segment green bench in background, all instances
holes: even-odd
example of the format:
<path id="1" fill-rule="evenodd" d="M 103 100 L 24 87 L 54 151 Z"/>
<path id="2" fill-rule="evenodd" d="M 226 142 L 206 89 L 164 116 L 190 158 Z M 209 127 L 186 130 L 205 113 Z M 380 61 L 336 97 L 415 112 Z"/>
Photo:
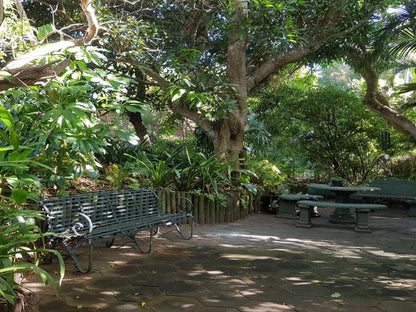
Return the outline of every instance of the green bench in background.
<path id="1" fill-rule="evenodd" d="M 404 180 L 386 179 L 388 180 L 376 180 L 369 183 L 369 186 L 381 188 L 379 191 L 365 192 L 359 192 L 355 194 L 351 195 L 351 199 L 357 200 L 369 203 L 380 200 L 385 201 L 388 206 L 391 206 L 392 202 L 397 201 L 405 202 L 409 208 L 409 216 L 416 217 L 416 184 L 410 181 Z"/>

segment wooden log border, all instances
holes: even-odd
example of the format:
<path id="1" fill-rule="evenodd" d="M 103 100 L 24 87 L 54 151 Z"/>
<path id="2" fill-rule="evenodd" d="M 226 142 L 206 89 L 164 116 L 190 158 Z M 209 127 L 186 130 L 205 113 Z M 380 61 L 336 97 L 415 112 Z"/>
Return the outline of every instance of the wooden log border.
<path id="1" fill-rule="evenodd" d="M 166 190 L 159 190 L 157 194 L 160 200 L 163 211 L 167 213 L 174 213 L 182 210 L 191 211 L 195 218 L 195 222 L 199 224 L 215 224 L 236 221 L 260 210 L 258 204 L 257 197 L 250 193 L 244 194 L 245 193 L 239 194 L 239 200 L 228 200 L 226 205 L 218 200 L 211 200 L 203 194 L 198 194 L 183 192 L 178 192 Z M 184 197 L 188 199 L 192 202 L 192 210 L 187 200 L 183 199 Z"/>

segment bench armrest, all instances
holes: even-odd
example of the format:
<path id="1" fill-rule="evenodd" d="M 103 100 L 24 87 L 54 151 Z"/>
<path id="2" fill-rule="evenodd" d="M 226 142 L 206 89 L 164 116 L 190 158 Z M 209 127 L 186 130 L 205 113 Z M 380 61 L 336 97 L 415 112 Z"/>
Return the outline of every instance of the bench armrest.
<path id="1" fill-rule="evenodd" d="M 86 228 L 85 230 L 86 225 L 88 226 L 87 233 L 91 233 L 91 232 L 93 229 L 93 225 L 92 221 L 89 217 L 89 216 L 81 212 L 77 214 L 85 219 L 85 222 L 77 222 L 73 225 L 71 229 L 73 233 L 77 236 L 82 236 L 87 234 L 85 233 L 80 233 L 80 231 L 81 231 L 85 232 Z"/>
<path id="2" fill-rule="evenodd" d="M 179 211 L 188 213 L 192 213 L 193 211 L 193 205 L 192 201 L 188 198 L 183 196 L 178 197 L 186 202 L 182 203 L 181 204 L 178 208 L 179 208 Z"/>

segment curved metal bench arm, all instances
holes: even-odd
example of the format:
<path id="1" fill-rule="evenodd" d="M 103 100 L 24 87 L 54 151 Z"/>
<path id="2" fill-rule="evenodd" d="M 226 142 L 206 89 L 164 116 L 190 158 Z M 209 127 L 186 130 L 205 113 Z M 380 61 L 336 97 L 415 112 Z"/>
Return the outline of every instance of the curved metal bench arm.
<path id="1" fill-rule="evenodd" d="M 186 208 L 188 205 L 182 205 L 185 207 L 179 207 L 179 211 L 183 212 L 192 213 L 193 209 L 193 205 L 192 201 L 188 198 L 183 196 L 180 196 L 179 198 L 184 200 L 189 204 L 190 209 L 186 209 Z M 180 208 L 184 208 L 185 209 L 180 209 Z"/>
<path id="2" fill-rule="evenodd" d="M 76 222 L 72 227 L 71 229 L 74 234 L 78 237 L 86 235 L 85 233 L 80 233 L 79 231 L 84 229 L 85 226 L 84 223 L 78 222 Z M 76 214 L 80 216 L 81 216 L 85 219 L 88 226 L 88 233 L 91 233 L 93 229 L 93 225 L 92 221 L 89 216 L 84 213 L 80 213 L 82 212 Z"/>

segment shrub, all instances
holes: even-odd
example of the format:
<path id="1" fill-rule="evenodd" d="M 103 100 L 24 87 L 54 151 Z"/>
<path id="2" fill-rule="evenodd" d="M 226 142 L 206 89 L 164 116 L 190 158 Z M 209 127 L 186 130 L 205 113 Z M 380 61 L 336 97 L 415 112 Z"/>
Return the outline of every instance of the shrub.
<path id="1" fill-rule="evenodd" d="M 20 285 L 15 282 L 14 275 L 26 272 L 34 272 L 40 276 L 45 285 L 50 284 L 56 292 L 56 285 L 53 277 L 39 266 L 40 255 L 46 252 L 53 253 L 58 257 L 60 265 L 60 283 L 62 280 L 65 272 L 65 268 L 63 259 L 59 252 L 44 248 L 44 235 L 36 223 L 37 220 L 42 220 L 43 216 L 40 212 L 16 208 L 3 202 L 0 203 L 0 231 L 2 234 L 0 237 L 0 296 L 4 298 L 10 305 L 15 303 Z M 32 262 L 26 261 L 22 261 L 22 254 L 31 254 Z"/>
<path id="2" fill-rule="evenodd" d="M 282 189 L 281 185 L 283 181 L 284 177 L 281 172 L 276 165 L 272 163 L 265 159 L 260 161 L 256 159 L 249 159 L 249 163 L 250 169 L 257 177 L 254 182 L 260 186 L 266 193 L 281 194 L 283 189 Z"/>
<path id="3" fill-rule="evenodd" d="M 411 180 L 416 181 L 416 152 L 412 152 L 405 155 L 399 155 L 395 156 L 384 162 L 383 166 L 384 172 L 385 177 L 393 177 L 398 179 Z"/>

